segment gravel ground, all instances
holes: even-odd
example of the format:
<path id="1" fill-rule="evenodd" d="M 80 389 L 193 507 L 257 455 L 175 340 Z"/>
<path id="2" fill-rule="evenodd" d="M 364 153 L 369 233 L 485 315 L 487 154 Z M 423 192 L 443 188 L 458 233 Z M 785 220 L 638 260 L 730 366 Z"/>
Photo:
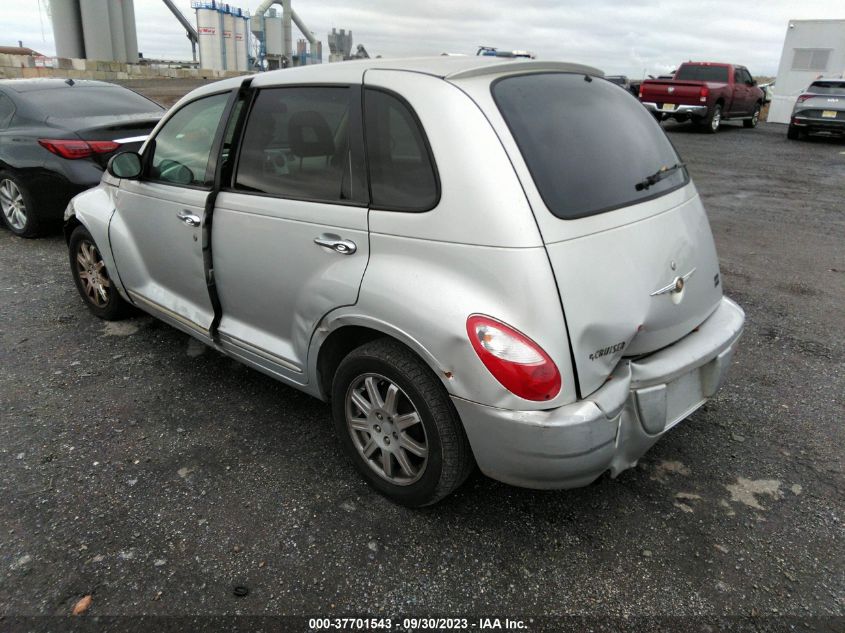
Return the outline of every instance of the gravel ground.
<path id="1" fill-rule="evenodd" d="M 571 614 L 591 616 L 845 616 L 845 556 L 843 548 L 843 440 L 845 332 L 845 141 L 787 142 L 783 126 L 764 124 L 754 131 L 728 124 L 716 137 L 692 132 L 685 126 L 665 124 L 705 199 L 720 254 L 725 290 L 748 311 L 747 329 L 726 385 L 718 396 L 660 441 L 634 470 L 577 491 L 541 492 L 508 487 L 477 474 L 437 507 L 417 511 L 395 506 L 370 490 L 345 461 L 332 434 L 327 406 L 234 362 L 147 316 L 110 324 L 91 317 L 73 288 L 62 237 L 23 241 L 0 232 L 0 615 L 67 615 L 82 595 L 93 595 L 90 615 L 185 614 Z M 232 595 L 236 584 L 249 587 L 246 598 Z"/>

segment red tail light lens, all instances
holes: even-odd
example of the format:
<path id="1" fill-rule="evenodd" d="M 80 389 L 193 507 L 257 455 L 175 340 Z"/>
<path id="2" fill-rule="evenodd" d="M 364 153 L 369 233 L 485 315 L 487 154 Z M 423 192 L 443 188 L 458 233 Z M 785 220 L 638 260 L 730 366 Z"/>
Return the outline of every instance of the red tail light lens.
<path id="1" fill-rule="evenodd" d="M 801 103 L 813 97 L 815 95 L 809 94 L 802 94 L 797 97 L 797 103 Z"/>
<path id="2" fill-rule="evenodd" d="M 483 315 L 471 315 L 467 321 L 467 332 L 471 343 L 483 364 L 504 387 L 514 394 L 527 400 L 538 401 L 550 400 L 558 394 L 561 388 L 561 374 L 549 355 L 533 341 L 521 333 L 499 321 Z"/>
<path id="3" fill-rule="evenodd" d="M 642 87 L 640 87 L 638 96 L 640 100 L 643 96 L 643 91 Z"/>
<path id="4" fill-rule="evenodd" d="M 113 141 L 91 141 L 68 139 L 39 139 L 39 144 L 52 153 L 70 160 L 80 159 L 89 157 L 94 154 L 104 154 L 112 152 L 119 148 L 120 144 Z"/>
<path id="5" fill-rule="evenodd" d="M 700 102 L 706 102 L 707 98 L 709 94 L 709 88 L 705 86 L 704 86 L 700 88 Z"/>

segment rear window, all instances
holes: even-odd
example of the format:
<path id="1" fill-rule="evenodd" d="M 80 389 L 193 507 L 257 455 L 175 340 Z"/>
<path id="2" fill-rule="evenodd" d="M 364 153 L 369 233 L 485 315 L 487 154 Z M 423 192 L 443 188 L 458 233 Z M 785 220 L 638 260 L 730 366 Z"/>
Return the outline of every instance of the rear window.
<path id="1" fill-rule="evenodd" d="M 148 99 L 130 90 L 117 87 L 67 87 L 28 91 L 22 94 L 25 99 L 36 106 L 51 118 L 76 118 L 161 112 L 162 108 Z"/>
<path id="2" fill-rule="evenodd" d="M 693 81 L 720 82 L 727 83 L 729 74 L 726 66 L 682 65 L 674 75 L 674 79 L 678 80 Z"/>
<path id="3" fill-rule="evenodd" d="M 684 168 L 665 171 L 664 177 L 644 188 L 643 183 L 648 177 L 681 162 L 677 153 L 655 120 L 631 94 L 606 81 L 571 73 L 540 73 L 507 77 L 492 84 L 493 96 L 526 162 L 541 196 L 549 210 L 560 219 L 572 219 L 593 215 L 653 198 L 682 186 L 689 180 Z"/>
<path id="4" fill-rule="evenodd" d="M 811 84 L 809 91 L 810 93 L 817 94 L 845 95 L 845 82 L 826 82 L 818 81 Z"/>

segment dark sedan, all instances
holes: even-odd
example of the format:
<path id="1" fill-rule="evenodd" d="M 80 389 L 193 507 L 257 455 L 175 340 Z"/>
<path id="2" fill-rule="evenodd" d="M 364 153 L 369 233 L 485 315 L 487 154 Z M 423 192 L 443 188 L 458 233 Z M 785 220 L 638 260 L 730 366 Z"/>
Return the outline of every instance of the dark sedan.
<path id="1" fill-rule="evenodd" d="M 99 81 L 50 79 L 0 80 L 0 218 L 11 231 L 20 237 L 33 237 L 60 223 L 66 205 L 74 195 L 99 183 L 108 160 L 117 150 L 137 150 L 165 111 L 158 104 L 124 87 Z"/>

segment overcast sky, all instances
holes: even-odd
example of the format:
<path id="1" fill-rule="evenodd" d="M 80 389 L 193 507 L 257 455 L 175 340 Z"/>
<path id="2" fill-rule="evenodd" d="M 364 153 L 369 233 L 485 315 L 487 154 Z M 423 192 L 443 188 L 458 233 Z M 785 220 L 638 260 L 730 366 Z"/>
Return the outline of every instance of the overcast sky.
<path id="1" fill-rule="evenodd" d="M 439 54 L 445 52 L 474 54 L 478 45 L 531 50 L 540 59 L 557 59 L 591 64 L 610 74 L 623 73 L 633 77 L 669 71 L 686 59 L 732 62 L 746 65 L 754 75 L 775 75 L 789 19 L 845 18 L 845 4 L 840 0 L 779 0 L 738 2 L 734 0 L 488 0 L 468 2 L 441 0 L 369 0 L 363 3 L 335 0 L 293 0 L 294 9 L 323 43 L 325 59 L 328 55 L 327 34 L 332 27 L 352 29 L 355 45 L 363 43 L 373 57 L 378 54 L 387 57 Z M 190 60 L 191 50 L 183 30 L 160 0 L 135 0 L 139 48 L 146 57 Z M 0 15 L 0 45 L 16 45 L 18 41 L 47 55 L 55 55 L 48 0 L 3 0 Z M 188 0 L 174 0 L 192 22 L 196 22 Z M 260 0 L 240 3 L 245 10 L 255 10 Z"/>

